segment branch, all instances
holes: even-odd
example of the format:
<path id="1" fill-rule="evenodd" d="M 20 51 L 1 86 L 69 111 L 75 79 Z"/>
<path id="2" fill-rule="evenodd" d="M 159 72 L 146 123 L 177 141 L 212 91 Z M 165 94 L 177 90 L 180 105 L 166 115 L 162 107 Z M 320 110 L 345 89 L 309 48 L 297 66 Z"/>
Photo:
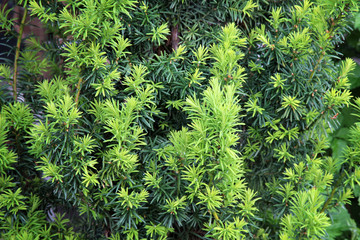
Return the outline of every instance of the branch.
<path id="1" fill-rule="evenodd" d="M 179 26 L 177 23 L 173 28 L 172 26 L 171 35 L 171 43 L 172 47 L 174 50 L 175 51 L 177 50 L 179 43 L 179 39 L 180 41 L 178 34 L 178 30 Z"/>
<path id="2" fill-rule="evenodd" d="M 332 191 L 331 192 L 331 193 L 329 197 L 324 204 L 322 209 L 321 212 L 324 212 L 328 206 L 331 200 L 333 199 L 335 192 L 340 184 L 341 182 L 342 184 L 342 178 L 344 177 L 345 173 L 345 171 L 343 171 L 341 175 L 335 184 Z"/>
<path id="3" fill-rule="evenodd" d="M 24 12 L 21 22 L 20 27 L 19 34 L 17 40 L 16 50 L 14 62 L 14 68 L 13 81 L 12 86 L 13 84 L 13 93 L 14 101 L 17 101 L 17 83 L 18 65 L 18 60 L 20 52 L 21 43 L 22 41 L 22 37 L 24 29 L 26 19 L 28 10 L 26 5 Z"/>
<path id="4" fill-rule="evenodd" d="M 78 102 L 81 88 L 80 86 L 82 82 L 82 78 L 80 78 L 77 84 L 76 89 L 77 87 L 77 92 L 75 100 L 76 108 L 78 106 Z"/>

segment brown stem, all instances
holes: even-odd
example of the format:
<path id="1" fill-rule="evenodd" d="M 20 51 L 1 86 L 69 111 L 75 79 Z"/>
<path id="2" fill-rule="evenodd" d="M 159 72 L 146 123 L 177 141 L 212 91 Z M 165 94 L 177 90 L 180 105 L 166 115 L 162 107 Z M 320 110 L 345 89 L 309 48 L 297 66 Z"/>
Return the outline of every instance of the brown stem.
<path id="1" fill-rule="evenodd" d="M 325 52 L 322 52 L 322 53 L 315 66 L 309 78 L 309 81 L 311 81 L 314 75 L 322 60 L 325 54 Z"/>
<path id="2" fill-rule="evenodd" d="M 21 21 L 19 33 L 17 40 L 16 50 L 15 54 L 14 65 L 13 84 L 12 82 L 13 88 L 13 95 L 14 101 L 17 101 L 17 83 L 18 65 L 18 60 L 20 52 L 21 43 L 22 41 L 22 37 L 24 29 L 26 19 L 28 10 L 26 6 L 24 12 L 24 13 Z"/>
<path id="3" fill-rule="evenodd" d="M 82 82 L 82 78 L 80 78 L 77 84 L 76 89 L 77 87 L 77 92 L 75 100 L 76 108 L 78 106 L 78 102 L 81 88 L 80 87 L 80 86 Z"/>
<path id="4" fill-rule="evenodd" d="M 212 213 L 214 217 L 217 222 L 219 221 L 219 218 L 215 210 L 213 211 L 212 212 Z"/>
<path id="5" fill-rule="evenodd" d="M 171 41 L 172 49 L 177 50 L 179 43 L 180 40 L 178 34 L 178 29 L 179 25 L 177 24 L 172 28 L 171 33 Z"/>
<path id="6" fill-rule="evenodd" d="M 314 75 L 322 60 L 325 54 L 325 51 L 324 51 L 323 51 L 314 68 L 309 78 L 309 81 L 311 81 Z M 332 23 L 329 31 L 329 35 L 330 37 L 333 33 L 335 29 L 334 28 L 334 27 L 341 17 L 340 15 L 340 17 L 336 18 L 338 19 L 332 20 Z M 325 50 L 325 48 L 323 49 Z"/>
<path id="7" fill-rule="evenodd" d="M 345 171 L 343 171 L 341 175 L 335 184 L 331 192 L 329 197 L 326 202 L 325 202 L 321 211 L 322 212 L 324 212 L 328 206 L 331 200 L 332 200 L 335 193 L 335 192 L 340 184 L 344 175 L 345 175 Z"/>

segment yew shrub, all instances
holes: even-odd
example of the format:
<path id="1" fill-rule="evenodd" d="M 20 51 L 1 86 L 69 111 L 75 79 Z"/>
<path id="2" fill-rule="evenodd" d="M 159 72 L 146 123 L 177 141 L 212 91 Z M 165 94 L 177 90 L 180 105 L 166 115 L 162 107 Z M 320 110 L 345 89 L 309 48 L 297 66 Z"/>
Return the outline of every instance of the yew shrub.
<path id="1" fill-rule="evenodd" d="M 164 1 L 106 0 L 57 1 L 17 0 L 24 10 L 22 20 L 15 22 L 6 6 L 1 11 L 1 28 L 8 38 L 18 39 L 13 60 L 0 65 L 1 87 L 0 144 L 0 232 L 3 239 L 288 239 L 331 239 L 335 237 L 332 230 L 339 210 L 349 203 L 360 177 L 360 123 L 354 124 L 349 133 L 349 145 L 341 156 L 332 156 L 328 135 L 338 127 L 337 117 L 341 108 L 351 104 L 360 109 L 360 99 L 351 99 L 348 76 L 356 64 L 350 59 L 341 60 L 336 48 L 350 30 L 351 15 L 360 8 L 357 0 L 272 1 L 260 0 L 225 1 L 181 0 Z M 48 35 L 48 41 L 41 42 L 35 37 L 22 38 L 22 34 L 29 17 L 40 19 Z M 19 31 L 13 31 L 17 22 Z"/>

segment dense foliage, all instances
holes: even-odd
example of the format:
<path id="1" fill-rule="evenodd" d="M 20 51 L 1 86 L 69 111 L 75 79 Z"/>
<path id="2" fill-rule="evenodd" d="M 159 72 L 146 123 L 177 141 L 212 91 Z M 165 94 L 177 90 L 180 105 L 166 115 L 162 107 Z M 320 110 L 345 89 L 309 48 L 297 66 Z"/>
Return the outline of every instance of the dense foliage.
<path id="1" fill-rule="evenodd" d="M 352 104 L 360 110 L 360 98 L 351 102 L 348 75 L 356 65 L 350 58 L 340 62 L 335 48 L 350 30 L 350 18 L 360 5 L 356 0 L 273 1 L 257 0 L 191 1 L 183 0 L 163 1 L 103 0 L 59 1 L 19 0 L 18 4 L 24 7 L 23 18 L 17 22 L 7 16 L 11 12 L 5 6 L 1 12 L 1 27 L 9 38 L 17 38 L 13 61 L 0 65 L 1 86 L 0 143 L 0 233 L 7 239 L 280 239 L 331 239 L 332 215 L 343 205 L 349 203 L 360 177 L 360 126 L 358 122 L 350 129 L 348 146 L 342 155 L 332 155 L 327 135 L 337 128 L 340 108 Z M 21 38 L 28 15 L 39 18 L 48 32 L 49 41 L 39 42 L 35 37 Z M 69 218 L 60 212 L 73 213 Z"/>

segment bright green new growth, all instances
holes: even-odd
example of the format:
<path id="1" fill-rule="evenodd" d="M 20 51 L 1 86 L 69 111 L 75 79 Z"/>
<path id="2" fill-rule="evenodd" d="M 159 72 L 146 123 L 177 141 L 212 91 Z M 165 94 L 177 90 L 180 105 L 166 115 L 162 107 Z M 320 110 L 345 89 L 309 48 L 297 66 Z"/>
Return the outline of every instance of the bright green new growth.
<path id="1" fill-rule="evenodd" d="M 293 239 L 331 239 L 332 220 L 337 208 L 349 203 L 360 177 L 359 160 L 360 124 L 355 124 L 349 131 L 349 144 L 341 157 L 330 154 L 327 134 L 337 128 L 337 117 L 342 107 L 352 105 L 360 110 L 360 99 L 351 99 L 348 76 L 356 65 L 350 58 L 335 63 L 336 47 L 348 30 L 349 19 L 360 4 L 355 0 L 273 1 L 185 1 L 142 1 L 122 0 L 42 1 L 18 1 L 28 10 L 31 16 L 39 18 L 52 36 L 49 42 L 41 43 L 31 36 L 23 49 L 17 48 L 13 64 L 0 64 L 0 76 L 5 82 L 0 87 L 0 236 L 9 239 Z M 10 12 L 4 8 L 0 13 L 1 26 L 21 44 L 22 36 L 12 30 L 14 22 L 5 18 Z M 51 216 L 49 208 L 74 214 L 70 219 L 61 213 Z M 49 81 L 41 75 L 47 70 L 52 77 Z M 18 27 L 24 30 L 25 20 Z"/>

